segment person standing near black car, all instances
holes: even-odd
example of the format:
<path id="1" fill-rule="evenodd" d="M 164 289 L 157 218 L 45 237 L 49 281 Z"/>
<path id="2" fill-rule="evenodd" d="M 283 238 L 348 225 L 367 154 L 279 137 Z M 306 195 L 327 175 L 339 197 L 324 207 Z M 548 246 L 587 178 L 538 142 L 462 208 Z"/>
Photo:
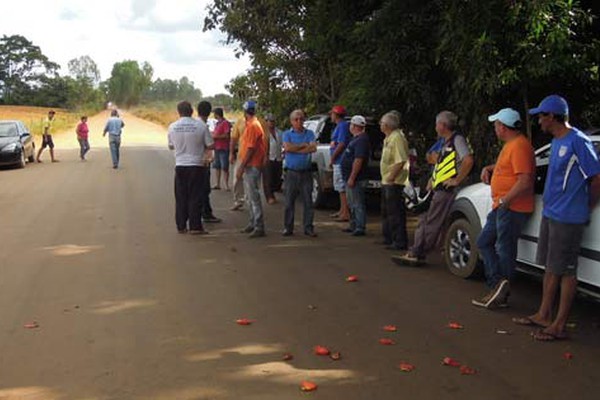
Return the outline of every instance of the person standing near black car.
<path id="1" fill-rule="evenodd" d="M 209 168 L 204 165 L 204 156 L 205 150 L 214 148 L 213 140 L 205 123 L 192 117 L 193 109 L 188 101 L 178 103 L 177 108 L 180 118 L 168 127 L 168 145 L 170 149 L 175 151 L 175 193 L 176 211 L 175 216 L 178 232 L 183 234 L 188 232 L 188 222 L 190 234 L 208 234 L 203 228 L 201 215 L 203 192 L 205 192 L 207 175 L 205 171 Z"/>
<path id="2" fill-rule="evenodd" d="M 380 128 L 385 136 L 380 164 L 380 169 L 382 182 L 381 203 L 383 243 L 387 249 L 398 250 L 406 250 L 408 243 L 406 224 L 406 212 L 404 204 L 403 191 L 408 182 L 410 166 L 409 159 L 409 149 L 407 140 L 401 129 L 398 115 L 394 112 L 388 112 L 380 119 Z"/>

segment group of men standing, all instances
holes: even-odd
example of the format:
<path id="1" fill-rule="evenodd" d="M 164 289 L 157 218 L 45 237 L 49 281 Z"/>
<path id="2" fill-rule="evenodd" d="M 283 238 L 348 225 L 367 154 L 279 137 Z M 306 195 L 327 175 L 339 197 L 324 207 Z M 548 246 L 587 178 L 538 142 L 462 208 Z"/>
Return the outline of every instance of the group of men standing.
<path id="1" fill-rule="evenodd" d="M 532 335 L 538 340 L 564 339 L 567 318 L 576 288 L 577 257 L 584 229 L 600 196 L 600 163 L 589 138 L 568 123 L 568 104 L 561 96 L 551 95 L 528 113 L 536 116 L 543 132 L 553 135 L 551 158 L 544 192 L 543 215 L 538 244 L 537 264 L 545 266 L 544 289 L 540 309 L 534 315 L 512 319 L 517 324 L 542 327 Z M 399 113 L 392 111 L 382 115 L 379 126 L 385 136 L 380 164 L 381 184 L 382 243 L 387 249 L 406 251 L 391 258 L 401 265 L 418 265 L 424 263 L 427 255 L 437 244 L 459 187 L 467 181 L 474 164 L 473 154 L 465 138 L 458 130 L 458 117 L 451 111 L 442 111 L 436 116 L 435 129 L 439 139 L 430 157 L 434 165 L 426 188 L 432 192 L 430 207 L 420 216 L 412 247 L 408 246 L 403 188 L 409 184 L 410 157 L 407 139 L 400 128 Z M 507 306 L 510 293 L 510 281 L 516 265 L 517 245 L 522 229 L 534 210 L 535 159 L 533 147 L 522 131 L 523 124 L 519 112 L 506 107 L 488 117 L 503 147 L 495 163 L 484 167 L 481 172 L 481 181 L 491 186 L 492 208 L 477 241 L 485 267 L 487 294 L 471 301 L 473 305 L 489 309 Z M 265 236 L 265 225 L 260 193 L 261 175 L 270 162 L 280 169 L 283 149 L 285 174 L 283 236 L 294 235 L 295 200 L 300 196 L 303 206 L 303 228 L 305 236 L 316 237 L 311 193 L 313 188 L 311 156 L 317 149 L 315 134 L 304 127 L 305 115 L 301 108 L 290 113 L 290 129 L 282 133 L 275 129 L 273 116 L 267 116 L 268 131 L 256 117 L 256 103 L 248 100 L 244 105 L 245 119 L 231 135 L 229 162 L 235 163 L 234 210 L 243 207 L 235 188 L 242 181 L 250 219 L 243 231 L 253 238 Z M 371 152 L 371 143 L 366 131 L 367 122 L 363 116 L 357 115 L 347 119 L 345 107 L 336 105 L 329 114 L 335 124 L 330 147 L 335 189 L 340 193 L 340 210 L 332 216 L 338 221 L 350 223 L 343 231 L 357 237 L 366 235 L 366 204 L 367 168 Z M 169 128 L 169 143 L 176 151 L 176 172 L 175 183 L 177 228 L 181 232 L 187 231 L 186 222 L 189 218 L 190 233 L 204 233 L 199 212 L 201 200 L 191 183 L 211 179 L 202 172 L 202 154 L 213 148 L 213 140 L 205 125 L 191 118 L 191 106 L 186 101 L 177 106 L 182 118 Z M 560 304 L 556 318 L 552 319 L 552 303 L 561 285 Z M 267 202 L 275 199 L 265 185 Z M 270 189 L 273 177 L 264 180 Z"/>

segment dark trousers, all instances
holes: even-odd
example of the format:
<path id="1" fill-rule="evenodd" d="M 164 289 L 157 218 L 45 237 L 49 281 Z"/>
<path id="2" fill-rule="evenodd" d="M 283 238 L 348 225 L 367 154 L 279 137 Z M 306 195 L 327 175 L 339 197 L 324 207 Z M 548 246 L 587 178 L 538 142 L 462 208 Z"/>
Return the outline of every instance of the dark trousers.
<path id="1" fill-rule="evenodd" d="M 275 161 L 269 160 L 267 164 L 264 169 L 263 180 L 263 188 L 265 196 L 268 199 L 274 197 L 274 192 L 281 190 L 282 165 L 282 161 Z"/>
<path id="2" fill-rule="evenodd" d="M 175 169 L 175 181 L 174 187 L 175 191 L 176 211 L 175 216 L 177 228 L 179 230 L 187 229 L 189 220 L 189 230 L 202 230 L 201 210 L 202 198 L 205 186 L 206 175 L 205 170 L 208 168 L 197 166 L 177 166 Z"/>
<path id="3" fill-rule="evenodd" d="M 213 216 L 213 211 L 210 202 L 211 185 L 210 180 L 211 176 L 210 167 L 202 167 L 204 175 L 202 196 L 201 203 L 201 215 L 205 218 Z"/>
<path id="4" fill-rule="evenodd" d="M 314 212 L 312 204 L 312 194 L 313 184 L 311 171 L 302 171 L 286 170 L 286 180 L 284 193 L 285 197 L 284 226 L 285 230 L 293 231 L 294 227 L 295 205 L 296 198 L 300 195 L 304 206 L 303 217 L 304 232 L 312 232 L 314 228 L 313 226 Z"/>
<path id="5" fill-rule="evenodd" d="M 406 213 L 403 193 L 404 185 L 382 185 L 381 198 L 382 230 L 385 242 L 400 249 L 406 249 L 408 246 L 408 239 L 406 225 Z"/>

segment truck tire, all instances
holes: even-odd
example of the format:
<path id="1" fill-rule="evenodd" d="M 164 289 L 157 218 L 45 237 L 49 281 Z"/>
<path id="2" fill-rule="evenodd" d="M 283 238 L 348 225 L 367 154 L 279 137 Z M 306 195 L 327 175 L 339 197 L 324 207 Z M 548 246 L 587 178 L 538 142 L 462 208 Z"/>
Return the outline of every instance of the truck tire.
<path id="1" fill-rule="evenodd" d="M 479 275 L 481 271 L 479 257 L 479 251 L 476 244 L 477 234 L 475 227 L 466 218 L 460 218 L 452 222 L 447 230 L 444 242 L 445 247 L 444 252 L 444 257 L 448 270 L 453 274 L 462 278 L 470 278 Z"/>

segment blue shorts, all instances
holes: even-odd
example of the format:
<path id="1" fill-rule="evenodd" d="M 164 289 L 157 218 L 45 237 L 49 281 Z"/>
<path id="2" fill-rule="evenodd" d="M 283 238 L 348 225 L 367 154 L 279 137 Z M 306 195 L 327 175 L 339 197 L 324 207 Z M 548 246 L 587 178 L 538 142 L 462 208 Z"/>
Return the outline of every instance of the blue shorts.
<path id="1" fill-rule="evenodd" d="M 213 169 L 223 170 L 224 171 L 228 172 L 229 170 L 229 154 L 230 154 L 229 150 L 215 150 L 214 153 L 214 160 L 212 164 Z"/>
<path id="2" fill-rule="evenodd" d="M 333 164 L 333 180 L 334 190 L 338 192 L 342 193 L 346 192 L 346 183 L 343 178 L 341 169 L 341 165 L 337 164 Z"/>

